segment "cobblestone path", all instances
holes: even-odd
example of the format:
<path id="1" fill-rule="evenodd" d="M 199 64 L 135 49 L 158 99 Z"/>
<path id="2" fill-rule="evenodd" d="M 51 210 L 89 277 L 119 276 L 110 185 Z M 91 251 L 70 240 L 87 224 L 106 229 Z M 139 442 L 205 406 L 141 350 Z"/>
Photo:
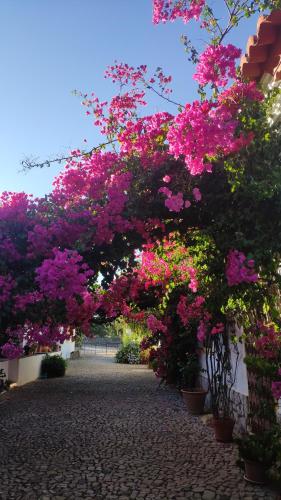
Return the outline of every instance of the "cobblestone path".
<path id="1" fill-rule="evenodd" d="M 65 379 L 41 380 L 10 392 L 0 400 L 0 496 L 1 500 L 23 499 L 27 500 L 72 499 L 121 500 L 132 499 L 141 500 L 226 499 L 274 499 L 275 495 L 264 489 L 247 484 L 235 465 L 236 457 L 235 446 L 215 443 L 211 429 L 203 425 L 199 419 L 189 416 L 178 394 L 167 388 L 159 387 L 154 375 L 146 368 L 113 364 L 111 359 L 95 357 L 71 361 Z"/>

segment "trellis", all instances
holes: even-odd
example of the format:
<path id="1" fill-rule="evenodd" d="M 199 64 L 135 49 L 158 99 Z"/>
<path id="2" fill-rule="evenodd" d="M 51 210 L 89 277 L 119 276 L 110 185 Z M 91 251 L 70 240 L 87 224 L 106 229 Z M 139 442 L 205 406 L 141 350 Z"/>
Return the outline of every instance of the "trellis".
<path id="1" fill-rule="evenodd" d="M 276 403 L 272 395 L 271 386 L 272 381 L 270 376 L 266 376 L 260 371 L 247 363 L 249 393 L 248 400 L 248 424 L 251 430 L 256 433 L 269 429 L 276 423 Z M 253 344 L 246 343 L 246 349 L 247 355 L 253 359 L 256 358 L 260 358 L 257 353 Z"/>

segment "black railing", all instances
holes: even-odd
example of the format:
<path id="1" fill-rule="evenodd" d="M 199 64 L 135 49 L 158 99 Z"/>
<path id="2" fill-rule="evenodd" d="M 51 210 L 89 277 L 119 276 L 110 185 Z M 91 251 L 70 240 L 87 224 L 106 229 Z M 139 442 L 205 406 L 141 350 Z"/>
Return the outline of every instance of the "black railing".
<path id="1" fill-rule="evenodd" d="M 81 349 L 84 352 L 86 352 L 94 354 L 99 354 L 106 353 L 104 354 L 112 353 L 116 353 L 118 350 L 120 346 L 120 341 L 118 338 L 117 340 L 104 338 L 99 338 L 95 337 L 97 338 L 88 338 L 84 339 Z"/>

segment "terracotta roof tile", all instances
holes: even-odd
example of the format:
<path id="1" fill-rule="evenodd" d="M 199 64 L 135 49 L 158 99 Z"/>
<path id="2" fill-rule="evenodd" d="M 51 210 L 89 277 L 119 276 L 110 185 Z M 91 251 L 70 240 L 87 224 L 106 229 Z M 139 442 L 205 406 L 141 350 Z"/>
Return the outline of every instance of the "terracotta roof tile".
<path id="1" fill-rule="evenodd" d="M 260 64 L 250 62 L 248 57 L 244 55 L 241 59 L 241 71 L 244 78 L 251 80 L 255 80 L 262 76 L 262 70 Z"/>
<path id="2" fill-rule="evenodd" d="M 268 56 L 268 46 L 266 45 L 259 45 L 258 42 L 257 36 L 250 36 L 248 40 L 247 49 L 248 58 L 253 61 L 257 63 L 262 63 L 266 61 Z"/>
<path id="3" fill-rule="evenodd" d="M 257 27 L 257 34 L 258 44 L 261 45 L 269 45 L 274 43 L 276 39 L 278 26 L 267 20 L 268 19 L 264 16 L 260 16 L 258 20 Z"/>
<path id="4" fill-rule="evenodd" d="M 277 25 L 281 25 L 281 9 L 277 9 L 279 10 L 274 10 L 267 18 L 268 21 L 272 22 L 272 24 Z"/>
<path id="5" fill-rule="evenodd" d="M 281 68 L 281 9 L 273 11 L 269 16 L 260 16 L 257 25 L 257 34 L 249 37 L 246 50 L 246 54 L 241 59 L 241 71 L 243 78 L 251 80 L 259 80 L 265 72 L 273 75 L 275 79 L 281 80 L 280 72 Z"/>

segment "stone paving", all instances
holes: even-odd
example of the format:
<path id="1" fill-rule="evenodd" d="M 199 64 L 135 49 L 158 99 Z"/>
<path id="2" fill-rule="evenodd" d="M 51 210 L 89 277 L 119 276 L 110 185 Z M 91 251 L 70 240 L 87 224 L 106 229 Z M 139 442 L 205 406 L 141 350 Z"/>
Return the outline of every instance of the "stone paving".
<path id="1" fill-rule="evenodd" d="M 236 466 L 236 450 L 234 445 L 219 444 L 214 441 L 212 430 L 195 417 L 189 416 L 179 395 L 171 389 L 159 386 L 153 374 L 146 367 L 117 365 L 109 358 L 83 356 L 80 360 L 71 361 L 66 375 L 63 379 L 42 380 L 11 391 L 0 400 L 0 499 L 51 500 L 78 499 L 135 500 L 234 499 L 273 499 L 277 496 L 268 490 L 251 485 L 243 480 L 241 472 Z"/>

